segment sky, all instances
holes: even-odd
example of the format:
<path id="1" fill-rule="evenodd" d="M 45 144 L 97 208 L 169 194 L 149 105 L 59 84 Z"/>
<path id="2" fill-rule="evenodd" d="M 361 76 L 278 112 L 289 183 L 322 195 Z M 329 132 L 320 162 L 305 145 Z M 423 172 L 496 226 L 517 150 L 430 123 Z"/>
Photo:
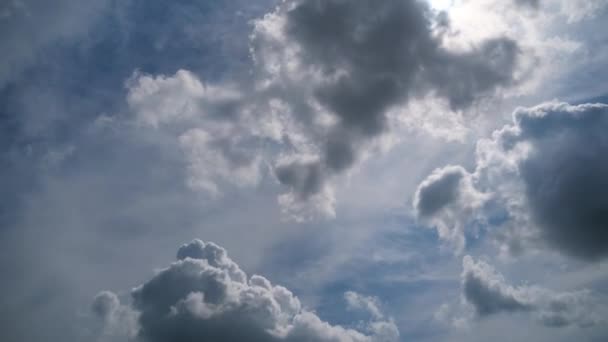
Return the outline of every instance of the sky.
<path id="1" fill-rule="evenodd" d="M 111 342 L 250 342 L 561 341 L 605 341 L 608 337 L 608 174 L 608 0 L 174 0 L 4 0 L 0 2 L 0 252 L 0 340 L 10 342 L 74 341 Z"/>

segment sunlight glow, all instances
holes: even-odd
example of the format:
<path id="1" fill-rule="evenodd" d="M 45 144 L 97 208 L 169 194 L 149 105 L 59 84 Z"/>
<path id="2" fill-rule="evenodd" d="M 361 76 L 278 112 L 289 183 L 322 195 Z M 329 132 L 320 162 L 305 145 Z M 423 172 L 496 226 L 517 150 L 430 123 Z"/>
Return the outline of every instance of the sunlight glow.
<path id="1" fill-rule="evenodd" d="M 429 0 L 431 7 L 437 10 L 447 10 L 453 6 L 454 0 Z"/>

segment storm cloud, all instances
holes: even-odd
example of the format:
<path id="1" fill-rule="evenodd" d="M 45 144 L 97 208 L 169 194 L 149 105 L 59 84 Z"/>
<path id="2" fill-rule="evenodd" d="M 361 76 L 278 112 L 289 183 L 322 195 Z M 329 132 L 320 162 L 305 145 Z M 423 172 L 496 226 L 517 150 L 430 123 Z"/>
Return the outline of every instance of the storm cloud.
<path id="1" fill-rule="evenodd" d="M 515 112 L 515 124 L 500 136 L 507 151 L 521 144 L 529 144 L 530 150 L 518 160 L 519 168 L 525 188 L 525 196 L 533 221 L 540 229 L 541 236 L 552 246 L 566 253 L 584 259 L 593 260 L 608 257 L 608 161 L 605 157 L 608 153 L 608 139 L 605 133 L 608 128 L 608 105 L 597 104 L 569 105 L 561 103 L 545 105 L 528 109 L 521 109 Z"/>
<path id="2" fill-rule="evenodd" d="M 514 112 L 512 123 L 495 132 L 491 139 L 479 140 L 477 148 L 477 167 L 473 175 L 476 189 L 492 194 L 492 198 L 509 213 L 509 221 L 519 230 L 508 233 L 512 243 L 522 243 L 516 239 L 534 240 L 571 256 L 592 261 L 608 257 L 608 178 L 608 163 L 605 156 L 608 152 L 608 141 L 605 132 L 608 127 L 608 104 L 587 104 L 575 105 L 553 102 L 530 108 L 520 108 Z M 418 200 L 417 205 L 425 204 L 418 210 L 423 214 L 437 216 L 438 208 L 472 190 L 456 189 L 448 176 L 441 181 L 435 176 L 434 187 L 429 186 L 427 181 L 421 185 L 419 192 L 426 189 L 427 197 L 434 200 Z M 461 211 L 460 216 L 467 216 L 467 212 Z"/>

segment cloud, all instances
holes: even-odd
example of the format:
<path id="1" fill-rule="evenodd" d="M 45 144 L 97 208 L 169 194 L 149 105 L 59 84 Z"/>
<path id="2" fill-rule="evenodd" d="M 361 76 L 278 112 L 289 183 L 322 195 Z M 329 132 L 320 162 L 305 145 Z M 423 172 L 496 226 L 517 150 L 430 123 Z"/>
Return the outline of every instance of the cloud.
<path id="1" fill-rule="evenodd" d="M 353 310 L 359 310 L 367 312 L 375 319 L 383 319 L 383 314 L 380 308 L 380 304 L 378 298 L 366 296 L 360 294 L 352 291 L 347 291 L 345 294 L 345 299 L 349 308 Z"/>
<path id="2" fill-rule="evenodd" d="M 91 306 L 91 310 L 96 316 L 102 320 L 103 328 L 99 333 L 99 341 L 114 341 L 117 339 L 130 339 L 135 338 L 137 331 L 137 314 L 127 307 L 122 305 L 117 295 L 109 291 L 103 291 L 96 295 Z"/>
<path id="3" fill-rule="evenodd" d="M 520 108 L 514 112 L 513 122 L 494 132 L 491 139 L 481 139 L 477 145 L 477 167 L 472 175 L 476 180 L 474 189 L 461 187 L 454 192 L 454 181 L 444 177 L 442 183 L 437 175 L 430 176 L 432 187 L 426 183 L 421 184 L 420 189 L 427 189 L 430 204 L 418 209 L 434 218 L 441 216 L 439 210 L 435 208 L 472 192 L 480 191 L 493 194 L 493 201 L 508 214 L 503 235 L 507 243 L 518 248 L 525 244 L 547 245 L 568 255 L 590 261 L 608 257 L 608 198 L 605 194 L 608 190 L 608 164 L 604 156 L 608 151 L 608 142 L 604 133 L 608 126 L 608 105 L 602 104 L 569 105 L 565 103 L 552 102 L 529 108 Z M 469 216 L 469 211 L 458 208 L 454 215 L 461 218 Z M 480 213 L 491 219 L 494 212 Z M 419 199 L 415 206 L 426 203 Z M 433 189 L 441 189 L 436 196 Z"/>
<path id="4" fill-rule="evenodd" d="M 188 183 L 193 188 L 202 190 L 214 195 L 221 193 L 219 183 L 243 187 L 257 184 L 260 179 L 260 156 L 255 154 L 255 142 L 264 138 L 263 126 L 250 127 L 243 106 L 243 95 L 236 89 L 228 85 L 222 86 L 204 84 L 197 76 L 187 70 L 179 70 L 172 76 L 154 76 L 136 73 L 127 81 L 127 102 L 137 124 L 147 129 L 153 129 L 167 135 L 179 145 L 187 161 L 189 173 Z"/>
<path id="5" fill-rule="evenodd" d="M 418 187 L 414 196 L 413 205 L 419 219 L 435 226 L 440 237 L 454 244 L 458 252 L 463 252 L 465 245 L 465 238 L 464 233 L 465 225 L 474 219 L 473 215 L 488 199 L 488 195 L 481 193 L 475 188 L 473 176 L 463 168 L 459 166 L 449 166 L 434 170 Z"/>
<path id="6" fill-rule="evenodd" d="M 196 75 L 201 67 L 162 74 L 168 69 L 159 67 L 157 76 L 136 71 L 126 82 L 128 92 L 126 100 L 134 122 L 144 130 L 153 131 L 181 149 L 188 173 L 187 185 L 214 196 L 220 195 L 229 187 L 254 187 L 262 181 L 267 167 L 273 168 L 276 181 L 285 187 L 284 193 L 278 195 L 278 202 L 285 216 L 299 221 L 320 217 L 336 217 L 334 177 L 350 170 L 373 150 L 376 145 L 383 145 L 383 135 L 391 129 L 390 113 L 396 109 L 404 115 L 415 109 L 407 106 L 417 100 L 439 99 L 447 112 L 465 110 L 478 101 L 495 95 L 521 81 L 521 63 L 524 53 L 516 40 L 500 34 L 472 41 L 468 46 L 455 49 L 447 47 L 437 27 L 442 21 L 425 2 L 415 0 L 374 2 L 369 0 L 354 2 L 335 0 L 325 2 L 290 0 L 281 3 L 273 11 L 254 21 L 249 43 L 254 64 L 250 73 L 222 80 L 205 81 Z M 173 46 L 165 34 L 158 33 L 159 37 L 150 37 L 162 52 L 170 51 Z M 186 1 L 181 7 L 203 14 L 205 10 Z M 128 7 L 118 9 L 143 21 Z M 209 34 L 218 35 L 216 27 Z"/>
<path id="7" fill-rule="evenodd" d="M 219 341 L 330 341 L 334 342 L 375 341 L 397 341 L 398 331 L 392 322 L 376 320 L 365 327 L 366 333 L 323 322 L 315 313 L 305 309 L 297 298 L 286 288 L 272 284 L 266 278 L 256 275 L 248 277 L 228 255 L 225 249 L 213 243 L 195 240 L 180 247 L 177 253 L 178 260 L 132 291 L 132 304 L 128 309 L 138 316 L 138 339 L 149 342 L 210 340 Z M 105 319 L 122 307 L 114 293 L 102 292 L 95 299 L 92 310 Z"/>
<path id="8" fill-rule="evenodd" d="M 538 9 L 540 5 L 541 0 L 515 0 L 515 3 L 520 6 L 527 6 L 534 9 Z"/>
<path id="9" fill-rule="evenodd" d="M 318 155 L 317 173 L 322 180 L 294 185 L 291 177 L 279 177 L 280 181 L 305 199 L 311 194 L 322 191 L 320 184 L 357 163 L 369 142 L 389 129 L 387 114 L 390 109 L 407 103 L 410 99 L 432 94 L 448 102 L 451 110 L 460 110 L 468 107 L 482 97 L 492 95 L 500 89 L 517 83 L 516 72 L 521 52 L 517 42 L 507 37 L 500 36 L 478 42 L 468 49 L 454 52 L 442 46 L 440 38 L 433 32 L 434 16 L 428 5 L 421 1 L 346 1 L 340 0 L 322 1 L 294 1 L 284 1 L 275 11 L 256 21 L 251 43 L 252 51 L 258 73 L 258 83 L 274 96 L 286 102 L 294 119 L 302 125 L 309 142 L 304 152 L 297 149 L 293 152 Z M 310 174 L 311 164 L 295 163 L 288 168 L 291 174 Z M 287 166 L 281 164 L 279 172 L 283 173 Z"/>
<path id="10" fill-rule="evenodd" d="M 567 17 L 569 23 L 575 23 L 580 22 L 584 20 L 592 18 L 601 13 L 604 8 L 605 10 L 607 3 L 603 0 L 571 0 L 567 1 L 565 0 L 560 3 L 561 7 L 561 11 L 563 15 Z"/>
<path id="11" fill-rule="evenodd" d="M 463 259 L 463 271 L 461 276 L 462 286 L 462 295 L 465 301 L 473 307 L 477 316 L 481 318 L 502 313 L 512 313 L 521 312 L 532 313 L 541 324 L 550 327 L 561 327 L 571 325 L 586 327 L 600 323 L 600 319 L 594 311 L 593 298 L 589 291 L 561 292 L 556 292 L 536 286 L 513 286 L 507 283 L 504 277 L 495 271 L 493 267 L 483 261 L 477 261 L 466 255 Z"/>
<path id="12" fill-rule="evenodd" d="M 592 260 L 608 256 L 608 197 L 606 193 L 608 189 L 608 163 L 604 157 L 608 150 L 608 141 L 603 134 L 608 127 L 608 105 L 598 104 L 586 104 L 573 106 L 562 103 L 550 103 L 533 108 L 517 110 L 514 115 L 514 125 L 505 128 L 498 138 L 503 144 L 502 150 L 508 153 L 523 145 L 528 145 L 528 152 L 515 156 L 524 190 L 525 201 L 533 223 L 540 229 L 540 234 L 544 241 L 563 252 L 583 259 Z"/>

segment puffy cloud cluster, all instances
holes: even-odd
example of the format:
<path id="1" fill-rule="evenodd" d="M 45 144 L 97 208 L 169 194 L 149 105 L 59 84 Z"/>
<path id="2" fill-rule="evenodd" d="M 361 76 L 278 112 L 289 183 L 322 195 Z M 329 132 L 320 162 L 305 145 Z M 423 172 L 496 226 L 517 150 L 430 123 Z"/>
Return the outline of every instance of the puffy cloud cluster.
<path id="1" fill-rule="evenodd" d="M 296 120 L 305 126 L 307 135 L 313 143 L 313 149 L 295 153 L 315 154 L 319 156 L 315 165 L 296 162 L 289 166 L 281 165 L 279 169 L 279 181 L 303 198 L 320 191 L 328 178 L 351 167 L 360 158 L 360 152 L 368 142 L 386 130 L 388 122 L 387 114 L 390 109 L 407 103 L 409 99 L 429 94 L 445 99 L 453 110 L 466 108 L 481 96 L 491 95 L 498 89 L 514 84 L 520 49 L 515 41 L 506 37 L 498 37 L 482 41 L 468 51 L 451 51 L 442 46 L 440 37 L 434 33 L 435 18 L 426 2 L 413 0 L 403 1 L 306 1 L 293 0 L 284 2 L 273 12 L 256 22 L 252 40 L 252 51 L 261 75 L 260 83 L 278 97 L 289 102 Z M 316 169 L 314 181 L 303 183 L 299 177 L 280 177 L 286 170 L 291 174 L 309 174 Z"/>
<path id="2" fill-rule="evenodd" d="M 451 50 L 443 46 L 441 35 L 436 32 L 437 18 L 426 2 L 414 0 L 364 1 L 312 1 L 290 0 L 283 2 L 272 12 L 255 22 L 250 44 L 255 66 L 251 79 L 232 85 L 205 85 L 188 71 L 180 71 L 172 77 L 136 75 L 130 81 L 127 101 L 140 123 L 177 134 L 191 165 L 191 184 L 213 193 L 219 192 L 218 181 L 241 185 L 256 184 L 259 180 L 263 154 L 267 152 L 266 162 L 274 167 L 275 178 L 289 190 L 278 199 L 284 211 L 301 220 L 313 216 L 315 212 L 328 216 L 334 215 L 334 196 L 330 178 L 351 168 L 388 128 L 389 112 L 408 103 L 410 99 L 431 96 L 441 98 L 455 111 L 466 108 L 482 97 L 491 96 L 501 89 L 516 84 L 521 50 L 515 41 L 503 35 L 476 42 L 468 49 Z"/>
<path id="3" fill-rule="evenodd" d="M 189 176 L 188 183 L 194 188 L 200 189 L 212 194 L 220 193 L 219 183 L 226 183 L 238 186 L 249 186 L 257 184 L 260 178 L 261 157 L 252 151 L 256 143 L 272 134 L 266 126 L 250 124 L 247 110 L 243 106 L 243 96 L 236 87 L 208 85 L 203 83 L 197 76 L 187 70 L 179 70 L 174 76 L 153 76 L 135 73 L 127 83 L 128 92 L 127 103 L 134 114 L 137 125 L 161 131 L 171 137 L 180 147 L 188 163 Z"/>
<path id="4" fill-rule="evenodd" d="M 266 278 L 256 275 L 248 277 L 227 254 L 225 249 L 215 244 L 195 240 L 179 249 L 177 255 L 178 260 L 132 291 L 132 303 L 128 310 L 138 317 L 137 326 L 137 337 L 143 341 L 156 342 L 207 341 L 329 341 L 334 342 L 377 341 L 388 342 L 397 340 L 399 333 L 393 323 L 379 318 L 367 325 L 364 332 L 333 325 L 323 321 L 314 313 L 303 308 L 299 300 L 286 288 L 272 284 Z M 111 292 L 102 292 L 95 299 L 93 310 L 101 317 L 111 317 L 119 310 L 126 310 Z"/>
<path id="5" fill-rule="evenodd" d="M 587 104 L 575 105 L 553 102 L 530 108 L 521 108 L 515 111 L 512 123 L 495 132 L 490 139 L 483 139 L 477 143 L 477 166 L 475 172 L 467 176 L 475 179 L 474 188 L 460 187 L 455 191 L 448 180 L 441 182 L 435 180 L 436 188 L 428 188 L 428 180 L 420 186 L 418 198 L 426 190 L 436 206 L 477 191 L 492 194 L 492 202 L 506 213 L 507 219 L 497 221 L 505 226 L 501 234 L 506 247 L 519 250 L 523 246 L 532 244 L 549 246 L 566 254 L 585 260 L 597 260 L 608 256 L 608 181 L 606 177 L 608 166 L 605 156 L 608 152 L 608 142 L 605 132 L 608 127 L 608 104 Z M 441 211 L 427 205 L 422 213 L 427 213 L 434 218 L 441 218 Z M 470 215 L 467 209 L 458 209 L 454 215 L 462 218 Z M 495 211 L 479 212 L 491 219 Z"/>
<path id="6" fill-rule="evenodd" d="M 551 327 L 559 327 L 574 325 L 585 327 L 597 324 L 600 320 L 593 308 L 593 299 L 589 291 L 557 292 L 535 286 L 513 286 L 507 283 L 503 276 L 497 272 L 493 267 L 483 261 L 475 260 L 469 256 L 463 257 L 462 290 L 463 299 L 472 306 L 477 316 L 482 318 L 487 316 L 504 313 L 528 312 L 534 314 L 541 324 Z"/>
<path id="7" fill-rule="evenodd" d="M 601 13 L 605 9 L 607 5 L 606 1 L 602 0 L 571 0 L 567 1 L 561 1 L 561 11 L 563 15 L 567 17 L 569 23 L 574 23 L 582 21 L 588 18 L 592 18 Z"/>

